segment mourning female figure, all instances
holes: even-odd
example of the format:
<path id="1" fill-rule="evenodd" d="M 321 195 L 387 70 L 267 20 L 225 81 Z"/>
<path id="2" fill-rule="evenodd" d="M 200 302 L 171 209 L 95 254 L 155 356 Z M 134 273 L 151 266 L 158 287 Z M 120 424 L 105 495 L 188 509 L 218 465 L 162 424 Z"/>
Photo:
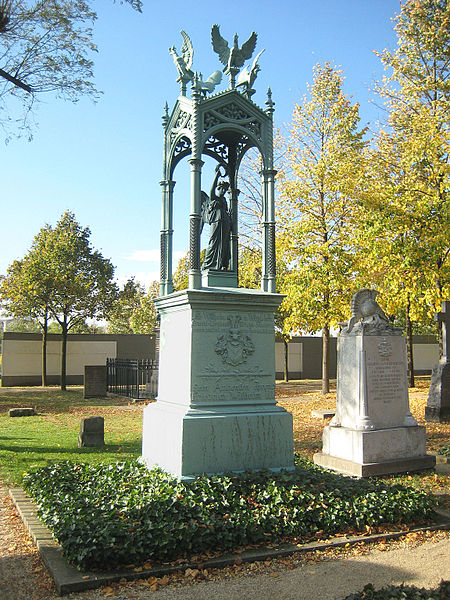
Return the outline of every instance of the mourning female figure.
<path id="1" fill-rule="evenodd" d="M 224 180 L 219 180 L 221 173 L 221 165 L 216 166 L 216 174 L 211 189 L 209 199 L 206 193 L 202 192 L 202 222 L 210 224 L 210 236 L 205 253 L 204 261 L 202 266 L 203 270 L 209 269 L 218 270 L 227 270 L 229 265 L 230 257 L 230 237 L 232 225 L 231 217 L 226 200 L 225 195 L 230 186 L 228 182 Z"/>

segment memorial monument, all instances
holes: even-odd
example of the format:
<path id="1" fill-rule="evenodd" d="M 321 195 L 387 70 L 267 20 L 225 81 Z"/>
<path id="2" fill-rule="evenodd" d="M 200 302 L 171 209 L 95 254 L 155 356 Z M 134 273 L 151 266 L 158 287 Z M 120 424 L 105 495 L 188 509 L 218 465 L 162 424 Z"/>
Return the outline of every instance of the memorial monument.
<path id="1" fill-rule="evenodd" d="M 362 477 L 430 468 L 434 466 L 435 458 L 426 454 L 425 427 L 419 426 L 409 410 L 406 345 L 401 329 L 393 327 L 376 300 L 378 291 L 363 289 L 354 294 L 351 305 L 352 317 L 344 326 L 338 338 L 337 393 L 336 414 L 323 433 L 323 451 L 314 456 L 314 463 L 343 473 Z"/>
<path id="2" fill-rule="evenodd" d="M 164 136 L 164 164 L 162 186 L 161 268 L 160 295 L 155 304 L 160 316 L 160 343 L 158 402 L 144 409 L 142 460 L 150 467 L 156 464 L 180 478 L 190 479 L 199 474 L 267 468 L 275 470 L 293 468 L 293 442 L 292 415 L 275 403 L 274 313 L 283 299 L 275 290 L 275 230 L 274 207 L 273 124 L 274 103 L 269 89 L 265 111 L 251 100 L 257 74 L 259 53 L 250 68 L 240 69 L 252 57 L 258 36 L 254 32 L 241 47 L 236 34 L 232 46 L 222 37 L 218 26 L 214 24 L 211 34 L 213 49 L 218 54 L 229 83 L 228 89 L 211 94 L 223 78 L 220 69 L 205 80 L 193 68 L 193 46 L 188 34 L 182 30 L 183 44 L 179 54 L 175 47 L 170 48 L 177 69 L 180 94 L 171 113 L 166 106 L 163 118 Z M 238 288 L 238 170 L 245 153 L 252 147 L 258 148 L 262 159 L 263 239 L 261 291 Z M 174 171 L 178 163 L 187 158 L 191 171 L 189 236 L 189 285 L 187 290 L 174 292 L 172 281 L 172 254 Z M 217 164 L 209 195 L 201 187 L 203 155 L 211 156 Z M 200 236 L 205 223 L 211 226 L 203 265 L 200 264 Z M 191 96 L 187 96 L 187 85 L 191 84 Z"/>

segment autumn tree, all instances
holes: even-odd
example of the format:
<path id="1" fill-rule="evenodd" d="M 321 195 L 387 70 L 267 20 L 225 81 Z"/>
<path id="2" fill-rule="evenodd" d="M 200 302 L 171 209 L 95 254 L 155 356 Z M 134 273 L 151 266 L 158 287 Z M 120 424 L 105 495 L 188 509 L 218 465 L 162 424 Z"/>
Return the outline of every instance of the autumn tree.
<path id="1" fill-rule="evenodd" d="M 106 318 L 115 300 L 117 289 L 113 280 L 114 268 L 111 262 L 90 246 L 90 229 L 81 227 L 73 213 L 66 211 L 55 226 L 46 225 L 39 234 L 42 264 L 45 269 L 38 274 L 51 284 L 51 295 L 49 299 L 48 311 L 61 327 L 62 340 L 61 349 L 61 389 L 66 390 L 66 373 L 67 339 L 69 331 L 79 324 L 90 318 Z"/>
<path id="2" fill-rule="evenodd" d="M 142 294 L 139 298 L 139 303 L 133 311 L 130 317 L 130 326 L 134 334 L 153 334 L 158 326 L 158 317 L 156 309 L 154 305 L 154 301 L 159 295 L 159 282 L 153 281 L 150 285 L 147 293 Z"/>
<path id="3" fill-rule="evenodd" d="M 278 186 L 278 247 L 289 270 L 279 291 L 287 295 L 286 304 L 289 313 L 284 327 L 293 331 L 314 332 L 321 329 L 323 342 L 322 393 L 329 392 L 329 346 L 330 328 L 347 316 L 355 267 L 355 252 L 352 242 L 358 210 L 354 197 L 363 169 L 364 130 L 359 129 L 359 105 L 351 103 L 343 91 L 343 73 L 326 63 L 314 68 L 313 82 L 309 89 L 309 95 L 302 104 L 295 107 Z"/>
<path id="4" fill-rule="evenodd" d="M 135 281 L 135 277 L 130 277 L 126 282 L 123 287 L 118 293 L 115 303 L 109 314 L 108 321 L 107 332 L 113 334 L 127 334 L 134 333 L 130 323 L 130 319 L 133 313 L 140 305 L 141 297 L 145 295 L 145 289 L 143 285 Z"/>
<path id="5" fill-rule="evenodd" d="M 50 311 L 49 307 L 52 297 L 52 282 L 48 275 L 47 260 L 44 250 L 49 229 L 46 225 L 35 237 L 30 249 L 23 259 L 14 261 L 7 270 L 7 274 L 0 281 L 0 298 L 8 313 L 19 318 L 31 319 L 39 324 L 42 332 L 42 364 L 41 369 L 42 385 L 47 386 L 47 339 Z"/>
<path id="6" fill-rule="evenodd" d="M 416 0 L 403 2 L 395 26 L 398 39 L 397 50 L 378 53 L 388 73 L 378 87 L 378 91 L 385 100 L 388 111 L 388 119 L 378 136 L 377 144 L 370 157 L 372 168 L 365 204 L 367 215 L 366 233 L 374 272 L 379 274 L 383 293 L 391 311 L 405 314 L 410 376 L 410 385 L 414 385 L 414 371 L 412 357 L 412 322 L 427 322 L 450 292 L 449 263 L 449 148 L 450 88 L 449 72 L 450 60 L 450 8 L 446 0 Z"/>
<path id="7" fill-rule="evenodd" d="M 6 134 L 18 131 L 31 131 L 30 117 L 37 98 L 43 93 L 53 93 L 59 98 L 76 101 L 82 96 L 87 95 L 95 98 L 99 94 L 93 83 L 93 55 L 97 50 L 93 37 L 93 25 L 97 17 L 92 2 L 81 0 L 40 0 L 36 1 L 18 0 L 2 1 L 0 5 L 0 108 L 5 116 L 0 122 Z M 125 0 L 135 9 L 140 11 L 142 6 L 141 0 Z"/>

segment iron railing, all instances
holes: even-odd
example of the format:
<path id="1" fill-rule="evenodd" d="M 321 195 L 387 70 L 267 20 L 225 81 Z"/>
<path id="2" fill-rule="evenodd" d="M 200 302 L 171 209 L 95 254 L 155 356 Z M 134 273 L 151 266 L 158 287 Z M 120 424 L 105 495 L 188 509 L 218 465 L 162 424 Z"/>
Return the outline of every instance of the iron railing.
<path id="1" fill-rule="evenodd" d="M 138 399 L 155 398 L 157 394 L 157 389 L 158 367 L 157 361 L 149 359 L 131 359 L 107 358 L 107 391 L 121 396 Z"/>

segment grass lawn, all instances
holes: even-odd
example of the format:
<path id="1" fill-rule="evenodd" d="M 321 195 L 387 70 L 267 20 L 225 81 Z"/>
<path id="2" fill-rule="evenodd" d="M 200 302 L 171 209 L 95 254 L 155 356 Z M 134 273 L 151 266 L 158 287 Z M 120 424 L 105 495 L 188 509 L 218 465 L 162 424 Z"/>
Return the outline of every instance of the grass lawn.
<path id="1" fill-rule="evenodd" d="M 113 462 L 139 457 L 141 452 L 142 404 L 129 405 L 125 399 L 83 399 L 82 387 L 71 387 L 65 394 L 57 388 L 24 388 L 0 388 L 0 477 L 8 484 L 21 484 L 23 474 L 32 468 L 67 459 L 78 462 Z M 320 393 L 320 381 L 302 380 L 288 384 L 278 383 L 277 388 L 277 400 L 294 415 L 294 440 L 296 452 L 308 458 L 321 449 L 321 439 L 324 421 L 310 417 L 313 409 L 335 409 L 335 391 L 324 397 Z M 427 451 L 436 453 L 442 445 L 449 444 L 450 424 L 425 423 L 424 414 L 429 384 L 429 377 L 417 378 L 416 387 L 410 390 L 411 411 L 420 424 L 427 426 Z M 450 507 L 450 476 L 427 471 L 416 474 L 408 474 L 387 478 L 405 484 L 427 489 L 439 495 L 441 502 L 444 506 Z M 105 447 L 101 449 L 77 448 L 77 442 L 81 419 L 89 416 L 103 416 L 105 420 Z M 32 417 L 10 418 L 7 413 L 10 407 L 33 406 L 39 416 Z"/>
<path id="2" fill-rule="evenodd" d="M 20 484 L 24 473 L 33 468 L 64 460 L 93 463 L 108 462 L 137 458 L 141 452 L 142 406 L 136 405 L 128 406 L 127 401 L 116 399 L 83 399 L 83 387 L 73 387 L 62 393 L 58 388 L 32 388 L 0 388 L 0 477 L 8 484 Z M 81 419 L 90 416 L 102 416 L 105 420 L 105 448 L 78 448 L 78 437 Z M 10 418 L 7 410 L 13 407 L 34 407 L 38 416 Z"/>

